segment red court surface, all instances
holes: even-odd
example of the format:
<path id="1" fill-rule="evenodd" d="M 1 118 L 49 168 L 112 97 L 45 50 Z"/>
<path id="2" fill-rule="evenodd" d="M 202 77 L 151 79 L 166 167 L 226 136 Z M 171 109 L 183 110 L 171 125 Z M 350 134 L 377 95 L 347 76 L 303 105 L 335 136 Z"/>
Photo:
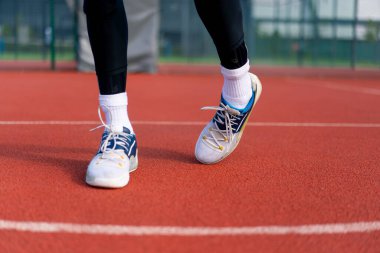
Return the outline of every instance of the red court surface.
<path id="1" fill-rule="evenodd" d="M 263 93 L 237 150 L 221 164 L 208 166 L 197 163 L 192 153 L 199 133 L 214 112 L 199 111 L 202 106 L 218 104 L 222 78 L 216 74 L 184 74 L 130 75 L 128 81 L 129 109 L 139 144 L 139 169 L 131 174 L 131 180 L 127 187 L 117 190 L 98 189 L 87 186 L 84 181 L 87 164 L 96 151 L 102 131 L 88 132 L 97 125 L 97 89 L 95 75 L 67 72 L 0 72 L 0 91 L 2 103 L 0 109 L 0 252 L 339 252 L 380 252 L 380 80 L 372 77 L 337 76 L 262 75 Z"/>

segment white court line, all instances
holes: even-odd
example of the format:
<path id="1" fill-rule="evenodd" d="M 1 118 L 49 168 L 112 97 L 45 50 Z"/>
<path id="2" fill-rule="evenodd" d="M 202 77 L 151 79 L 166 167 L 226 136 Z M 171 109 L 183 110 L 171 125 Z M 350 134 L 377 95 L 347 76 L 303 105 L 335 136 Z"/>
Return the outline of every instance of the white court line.
<path id="1" fill-rule="evenodd" d="M 10 230 L 23 232 L 44 233 L 62 233 L 85 234 L 116 235 L 147 236 L 236 236 L 241 235 L 245 236 L 262 235 L 286 235 L 290 234 L 307 235 L 339 234 L 358 233 L 367 233 L 380 231 L 380 221 L 359 222 L 351 223 L 340 223 L 290 226 L 263 226 L 241 227 L 194 227 L 172 226 L 138 226 L 116 225 L 81 224 L 46 222 L 16 221 L 0 220 L 0 230 Z"/>
<path id="2" fill-rule="evenodd" d="M 380 128 L 380 123 L 337 123 L 305 122 L 254 122 L 252 123 L 247 123 L 247 126 L 252 126 L 283 127 L 335 127 L 342 128 L 346 127 L 357 128 Z M 0 125 L 39 125 L 99 125 L 99 121 L 0 121 Z M 132 123 L 135 125 L 141 125 L 164 126 L 202 126 L 207 124 L 209 122 L 195 121 L 133 121 Z"/>

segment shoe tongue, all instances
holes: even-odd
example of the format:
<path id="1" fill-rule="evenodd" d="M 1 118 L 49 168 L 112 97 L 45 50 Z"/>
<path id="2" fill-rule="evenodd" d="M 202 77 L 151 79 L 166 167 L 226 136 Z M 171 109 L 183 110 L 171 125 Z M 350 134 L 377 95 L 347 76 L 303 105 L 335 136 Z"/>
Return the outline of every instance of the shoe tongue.
<path id="1" fill-rule="evenodd" d="M 109 132 L 111 131 L 116 133 L 120 133 L 122 132 L 127 134 L 131 134 L 131 131 L 126 127 L 119 127 L 111 126 L 111 129 L 106 131 Z"/>
<path id="2" fill-rule="evenodd" d="M 229 109 L 227 110 L 229 114 L 237 116 L 241 114 L 241 112 L 237 109 L 234 108 L 229 105 L 227 101 L 226 101 L 222 96 L 221 101 L 219 106 L 225 108 L 223 107 L 227 107 Z M 226 128 L 225 122 L 225 118 L 220 116 L 219 114 L 224 114 L 224 112 L 222 113 L 218 113 L 214 116 L 213 120 L 217 125 L 220 130 L 225 130 Z"/>
<path id="3" fill-rule="evenodd" d="M 110 129 L 105 129 L 104 132 L 108 134 L 109 133 L 113 131 L 113 132 L 117 134 L 118 133 L 122 133 L 131 134 L 131 129 L 130 131 L 127 127 L 123 127 L 122 129 L 117 128 L 115 129 L 116 128 Z"/>
<path id="4" fill-rule="evenodd" d="M 213 118 L 213 122 L 215 122 L 220 130 L 224 130 L 226 129 L 225 122 L 225 118 L 220 116 L 220 114 L 224 114 L 221 112 L 217 112 Z M 226 106 L 225 105 L 223 97 L 222 100 L 220 103 L 220 107 Z"/>

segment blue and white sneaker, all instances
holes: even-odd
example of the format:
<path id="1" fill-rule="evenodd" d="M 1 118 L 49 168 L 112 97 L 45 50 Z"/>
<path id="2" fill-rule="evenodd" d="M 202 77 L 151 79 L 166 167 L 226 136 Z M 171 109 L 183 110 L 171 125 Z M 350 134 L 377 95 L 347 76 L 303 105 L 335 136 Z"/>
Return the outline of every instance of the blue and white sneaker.
<path id="1" fill-rule="evenodd" d="M 258 77 L 250 73 L 252 83 L 253 95 L 245 108 L 240 110 L 235 108 L 228 104 L 222 95 L 220 105 L 217 107 L 203 107 L 202 110 L 215 110 L 217 111 L 214 117 L 206 126 L 201 133 L 195 147 L 195 156 L 198 161 L 205 164 L 213 164 L 222 160 L 232 153 L 237 146 L 242 136 L 245 127 L 252 110 L 261 96 L 262 86 Z"/>
<path id="2" fill-rule="evenodd" d="M 129 173 L 137 169 L 138 163 L 136 135 L 130 132 L 128 128 L 124 127 L 122 132 L 118 132 L 112 131 L 110 127 L 106 125 L 102 122 L 105 128 L 99 149 L 97 153 L 88 166 L 86 177 L 86 183 L 93 186 L 108 188 L 120 188 L 126 186 L 129 181 Z"/>

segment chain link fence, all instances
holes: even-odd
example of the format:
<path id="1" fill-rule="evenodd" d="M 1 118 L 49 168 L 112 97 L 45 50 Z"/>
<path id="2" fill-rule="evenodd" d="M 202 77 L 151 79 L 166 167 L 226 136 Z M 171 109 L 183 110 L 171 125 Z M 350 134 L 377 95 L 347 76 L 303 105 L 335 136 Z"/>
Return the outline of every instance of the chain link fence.
<path id="1" fill-rule="evenodd" d="M 21 66 L 28 65 L 25 63 L 33 63 L 36 68 L 48 68 L 55 69 L 57 63 L 75 62 L 76 58 L 77 32 L 77 21 L 76 17 L 64 0 L 0 0 L 0 59 L 3 63 L 0 68 L 8 65 L 17 67 L 19 62 Z"/>

